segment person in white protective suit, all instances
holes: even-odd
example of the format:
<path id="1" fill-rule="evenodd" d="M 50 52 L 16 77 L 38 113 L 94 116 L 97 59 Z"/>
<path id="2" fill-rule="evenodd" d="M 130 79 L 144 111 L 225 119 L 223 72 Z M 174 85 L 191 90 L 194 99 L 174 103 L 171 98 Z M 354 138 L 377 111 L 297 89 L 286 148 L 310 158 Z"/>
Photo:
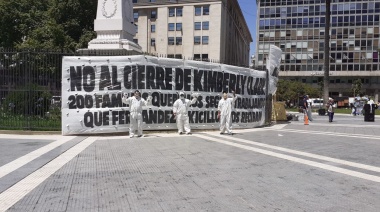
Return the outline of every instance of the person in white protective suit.
<path id="1" fill-rule="evenodd" d="M 219 99 L 218 108 L 218 118 L 220 121 L 220 134 L 224 134 L 224 133 L 227 129 L 227 133 L 230 135 L 232 135 L 232 128 L 231 130 L 232 123 L 231 114 L 233 106 L 234 105 L 237 98 L 234 91 L 233 92 L 233 98 L 228 98 L 228 94 L 225 90 L 223 93 L 223 97 L 220 101 Z"/>
<path id="2" fill-rule="evenodd" d="M 176 115 L 176 119 L 178 131 L 179 135 L 183 134 L 183 130 L 185 130 L 186 134 L 191 134 L 191 131 L 189 123 L 188 108 L 190 105 L 195 104 L 199 95 L 194 93 L 192 96 L 194 98 L 190 101 L 189 99 L 185 99 L 185 95 L 184 92 L 180 92 L 179 95 L 180 98 L 175 101 L 173 105 L 173 113 L 175 117 Z"/>
<path id="3" fill-rule="evenodd" d="M 133 138 L 137 129 L 138 132 L 138 137 L 143 137 L 142 125 L 143 121 L 142 114 L 142 108 L 143 106 L 147 106 L 152 104 L 152 96 L 148 96 L 147 101 L 142 98 L 140 93 L 137 89 L 134 94 L 134 96 L 128 98 L 128 94 L 124 93 L 122 100 L 122 102 L 129 105 L 130 111 L 130 133 L 129 131 L 130 138 Z"/>

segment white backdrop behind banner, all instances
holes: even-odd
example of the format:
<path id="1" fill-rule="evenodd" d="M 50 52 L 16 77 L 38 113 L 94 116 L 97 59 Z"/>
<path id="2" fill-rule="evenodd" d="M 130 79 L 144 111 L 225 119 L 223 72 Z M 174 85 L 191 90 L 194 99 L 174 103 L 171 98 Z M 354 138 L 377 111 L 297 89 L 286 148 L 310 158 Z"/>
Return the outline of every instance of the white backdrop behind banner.
<path id="1" fill-rule="evenodd" d="M 190 107 L 189 116 L 192 129 L 217 129 L 219 125 L 217 117 L 217 106 L 224 90 L 230 92 L 235 91 L 238 98 L 236 102 L 232 113 L 233 123 L 233 128 L 249 128 L 263 125 L 265 120 L 265 104 L 266 100 L 265 89 L 267 81 L 265 71 L 259 71 L 240 67 L 204 62 L 162 58 L 139 55 L 138 56 L 86 57 L 64 57 L 62 73 L 62 135 L 79 134 L 127 132 L 129 128 L 129 107 L 121 102 L 123 93 L 128 93 L 130 97 L 137 88 L 145 99 L 150 95 L 153 97 L 152 106 L 145 107 L 143 112 L 144 130 L 157 130 L 176 129 L 176 123 L 172 113 L 173 102 L 178 98 L 178 91 L 184 91 L 190 100 L 192 93 L 199 93 L 198 101 Z"/>

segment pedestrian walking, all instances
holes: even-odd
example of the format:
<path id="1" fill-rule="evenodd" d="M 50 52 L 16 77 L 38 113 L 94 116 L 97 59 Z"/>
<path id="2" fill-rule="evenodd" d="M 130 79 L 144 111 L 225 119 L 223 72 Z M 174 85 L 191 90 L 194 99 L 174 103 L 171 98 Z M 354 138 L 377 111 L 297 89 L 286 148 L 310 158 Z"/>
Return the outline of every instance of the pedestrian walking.
<path id="1" fill-rule="evenodd" d="M 328 112 L 329 118 L 329 122 L 333 122 L 334 112 L 334 106 L 333 108 L 334 103 L 334 99 L 330 98 L 329 97 L 328 104 L 327 102 L 326 107 Z"/>
<path id="2" fill-rule="evenodd" d="M 304 114 L 307 115 L 308 119 L 308 120 L 313 121 L 311 108 L 311 104 L 309 104 L 308 99 L 309 101 L 309 96 L 307 95 L 305 95 L 303 101 Z"/>
<path id="3" fill-rule="evenodd" d="M 148 96 L 147 101 L 142 98 L 141 99 L 141 94 L 137 89 L 134 93 L 134 96 L 128 98 L 128 94 L 124 93 L 122 100 L 122 102 L 128 105 L 129 105 L 130 111 L 130 130 L 129 132 L 130 138 L 133 138 L 135 134 L 136 129 L 138 134 L 138 137 L 143 137 L 143 133 L 142 126 L 143 122 L 142 113 L 142 108 L 143 106 L 147 106 L 152 104 L 152 96 Z"/>
<path id="4" fill-rule="evenodd" d="M 237 98 L 234 91 L 233 92 L 233 98 L 228 98 L 228 94 L 227 91 L 223 91 L 223 97 L 220 101 L 219 99 L 218 108 L 218 118 L 220 121 L 220 134 L 224 134 L 226 130 L 228 134 L 228 135 L 232 135 L 232 128 L 231 130 L 232 125 L 232 121 L 231 114 L 233 106 Z"/>
<path id="5" fill-rule="evenodd" d="M 188 107 L 193 104 L 195 104 L 199 95 L 195 93 L 192 95 L 193 99 L 191 100 L 185 98 L 185 93 L 180 91 L 179 96 L 180 98 L 175 101 L 173 105 L 173 113 L 176 118 L 178 132 L 180 135 L 183 134 L 184 129 L 187 135 L 191 134 L 191 129 L 189 124 Z"/>

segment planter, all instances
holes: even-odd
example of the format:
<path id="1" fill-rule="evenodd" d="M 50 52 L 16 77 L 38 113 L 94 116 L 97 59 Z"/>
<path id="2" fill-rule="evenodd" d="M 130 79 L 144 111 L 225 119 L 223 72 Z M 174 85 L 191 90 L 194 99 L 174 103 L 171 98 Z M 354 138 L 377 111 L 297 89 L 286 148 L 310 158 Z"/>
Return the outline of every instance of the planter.
<path id="1" fill-rule="evenodd" d="M 318 108 L 318 113 L 321 117 L 323 114 L 323 117 L 326 113 L 326 109 L 321 109 L 323 108 L 319 109 Z"/>

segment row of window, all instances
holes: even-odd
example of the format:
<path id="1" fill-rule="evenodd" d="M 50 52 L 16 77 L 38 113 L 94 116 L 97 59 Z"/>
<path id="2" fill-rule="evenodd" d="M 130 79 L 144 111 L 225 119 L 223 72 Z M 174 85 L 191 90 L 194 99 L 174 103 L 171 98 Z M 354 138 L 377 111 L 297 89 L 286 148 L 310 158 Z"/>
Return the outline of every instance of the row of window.
<path id="1" fill-rule="evenodd" d="M 208 5 L 206 6 L 195 6 L 194 12 L 195 12 L 194 16 L 209 15 L 210 9 Z M 174 7 L 170 8 L 169 9 L 169 17 L 176 17 L 174 16 L 181 17 L 183 14 L 183 8 L 181 7 L 172 8 Z"/>
<path id="2" fill-rule="evenodd" d="M 195 45 L 199 45 L 201 44 L 205 45 L 209 44 L 209 36 L 194 36 L 194 43 Z M 168 45 L 182 45 L 182 37 L 168 37 Z M 151 41 L 151 46 L 155 46 L 155 38 L 152 38 Z"/>
<path id="3" fill-rule="evenodd" d="M 330 83 L 332 84 L 337 83 L 337 84 L 342 83 L 346 83 L 346 79 L 347 81 L 347 83 L 352 84 L 353 82 L 353 80 L 352 79 L 342 78 L 339 78 L 335 79 L 330 79 Z M 309 82 L 316 83 L 323 81 L 323 78 L 321 77 L 319 77 L 316 79 L 312 77 L 311 81 Z M 369 84 L 370 82 L 370 80 L 368 79 L 361 78 L 362 84 Z M 306 79 L 305 78 L 301 79 L 302 82 L 305 83 L 309 80 Z M 337 96 L 340 94 L 338 93 L 336 94 L 330 94 L 330 96 Z M 289 79 L 292 81 L 298 81 L 295 79 Z M 332 92 L 330 93 L 334 93 L 336 92 Z M 284 68 L 282 71 L 285 70 Z M 355 80 L 357 79 L 356 77 Z"/>
<path id="4" fill-rule="evenodd" d="M 207 21 L 203 22 L 195 22 L 194 25 L 194 29 L 197 30 L 202 30 L 200 29 L 205 30 L 209 30 L 209 22 Z"/>
<path id="5" fill-rule="evenodd" d="M 171 31 L 182 31 L 182 23 L 168 23 L 168 30 Z"/>
<path id="6" fill-rule="evenodd" d="M 260 1 L 260 7 L 269 6 L 280 6 L 289 5 L 314 4 L 325 4 L 325 0 L 310 0 L 306 1 L 298 0 L 280 0 L 282 1 L 275 0 L 269 1 L 271 0 L 267 0 L 265 1 Z M 346 3 L 354 2 L 356 1 L 354 0 L 336 0 L 331 3 L 337 3 L 348 2 Z M 356 2 L 364 2 L 361 0 L 357 0 Z M 368 1 L 366 2 L 370 2 L 372 1 Z"/>
<path id="7" fill-rule="evenodd" d="M 208 5 L 206 6 L 195 6 L 195 16 L 208 15 L 209 15 L 210 9 Z M 169 8 L 169 17 L 176 17 L 174 16 L 182 17 L 183 13 L 183 11 L 182 7 L 177 7 L 175 8 Z M 156 10 L 152 10 L 150 16 L 151 19 L 156 19 L 157 17 L 157 12 Z M 139 21 L 138 20 L 139 15 L 138 11 L 134 11 L 133 16 L 135 22 Z"/>
<path id="8" fill-rule="evenodd" d="M 195 22 L 194 27 L 195 30 L 209 30 L 209 23 L 208 21 L 206 22 Z M 182 31 L 182 23 L 168 23 L 168 31 Z"/>
<path id="9" fill-rule="evenodd" d="M 269 17 L 281 17 L 302 16 L 323 15 L 326 11 L 325 5 L 312 5 L 308 6 L 302 6 L 284 7 L 280 7 L 260 8 L 260 18 Z M 380 13 L 380 2 L 375 3 L 374 1 L 370 3 L 364 3 L 336 4 L 332 4 L 331 9 L 331 15 L 342 14 L 350 14 L 373 13 Z"/>
<path id="10" fill-rule="evenodd" d="M 379 70 L 379 65 L 377 64 L 367 65 L 353 64 L 350 64 L 346 65 L 331 65 L 329 70 L 332 71 L 375 71 Z M 323 71 L 323 65 L 313 65 L 315 66 L 307 65 L 284 65 L 279 69 L 287 71 Z"/>
<path id="11" fill-rule="evenodd" d="M 182 45 L 182 37 L 168 37 L 168 45 Z"/>
<path id="12" fill-rule="evenodd" d="M 288 37 L 292 36 L 293 37 L 298 36 L 296 37 L 305 36 L 314 36 L 314 38 L 318 38 L 318 35 L 323 36 L 325 35 L 325 29 L 307 29 L 309 30 L 302 29 L 298 29 L 296 30 L 292 30 L 270 31 L 264 31 L 266 32 L 260 31 L 259 34 L 259 38 L 268 37 L 273 37 L 271 38 L 279 37 L 283 38 L 284 37 Z M 371 27 L 361 28 L 357 27 L 359 28 L 350 28 L 352 29 L 344 28 L 335 28 L 331 29 L 331 31 L 330 35 L 334 36 L 335 35 L 341 35 L 346 36 L 350 35 L 350 37 L 354 36 L 357 38 L 361 36 L 359 35 L 365 35 L 363 36 L 367 37 L 367 35 L 374 35 L 379 34 L 379 27 Z"/>
<path id="13" fill-rule="evenodd" d="M 208 54 L 194 54 L 193 59 L 196 60 L 208 60 L 209 58 L 208 59 Z M 169 54 L 168 53 L 167 58 L 170 58 L 183 59 L 182 54 Z"/>
<path id="14" fill-rule="evenodd" d="M 324 18 L 326 17 L 306 17 L 302 18 L 298 18 L 278 19 L 261 19 L 259 23 L 260 27 L 270 26 L 293 25 L 304 25 L 325 24 L 326 19 Z M 352 25 L 374 24 L 379 24 L 380 20 L 380 15 L 359 15 L 357 16 L 347 16 L 331 17 L 331 22 L 332 26 L 338 26 L 344 23 L 348 23 Z"/>

